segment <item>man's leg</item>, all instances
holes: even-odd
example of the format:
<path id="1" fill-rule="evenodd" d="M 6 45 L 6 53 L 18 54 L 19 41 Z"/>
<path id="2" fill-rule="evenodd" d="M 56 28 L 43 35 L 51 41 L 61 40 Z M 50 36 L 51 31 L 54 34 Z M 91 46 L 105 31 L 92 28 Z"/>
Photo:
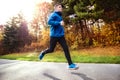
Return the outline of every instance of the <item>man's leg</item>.
<path id="1" fill-rule="evenodd" d="M 50 47 L 47 49 L 41 52 L 39 57 L 41 61 L 41 59 L 45 56 L 44 55 L 48 53 L 52 53 L 53 52 L 55 47 L 57 43 L 57 38 L 53 37 L 50 37 Z"/>
<path id="2" fill-rule="evenodd" d="M 70 54 L 66 41 L 64 37 L 60 37 L 62 38 L 58 38 L 60 39 L 58 40 L 64 51 L 66 59 L 67 59 L 69 65 L 73 63 L 72 62 Z"/>
<path id="3" fill-rule="evenodd" d="M 57 38 L 53 37 L 50 37 L 50 47 L 44 51 L 44 54 L 51 53 L 53 52 L 55 47 L 57 43 Z"/>

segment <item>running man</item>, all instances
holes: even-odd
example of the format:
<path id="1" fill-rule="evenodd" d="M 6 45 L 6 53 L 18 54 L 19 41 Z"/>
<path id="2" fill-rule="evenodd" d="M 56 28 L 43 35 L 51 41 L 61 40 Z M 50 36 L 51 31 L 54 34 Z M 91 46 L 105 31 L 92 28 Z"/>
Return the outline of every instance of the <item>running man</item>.
<path id="1" fill-rule="evenodd" d="M 57 4 L 54 6 L 54 10 L 51 14 L 48 19 L 48 23 L 50 26 L 50 47 L 47 49 L 41 52 L 39 56 L 39 59 L 42 60 L 44 56 L 48 53 L 52 53 L 53 52 L 55 47 L 56 47 L 57 42 L 60 44 L 64 51 L 65 56 L 68 62 L 68 68 L 71 69 L 78 69 L 79 67 L 75 64 L 72 62 L 69 50 L 64 36 L 64 30 L 63 25 L 64 27 L 64 22 L 62 18 L 62 11 L 63 9 L 61 4 Z"/>

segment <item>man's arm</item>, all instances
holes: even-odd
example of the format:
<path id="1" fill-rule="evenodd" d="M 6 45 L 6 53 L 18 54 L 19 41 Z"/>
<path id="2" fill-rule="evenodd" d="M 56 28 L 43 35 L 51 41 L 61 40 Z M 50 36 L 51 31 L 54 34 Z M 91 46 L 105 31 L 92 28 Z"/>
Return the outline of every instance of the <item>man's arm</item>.
<path id="1" fill-rule="evenodd" d="M 48 19 L 48 24 L 53 26 L 57 26 L 61 24 L 59 21 L 55 21 L 55 16 L 52 14 Z"/>

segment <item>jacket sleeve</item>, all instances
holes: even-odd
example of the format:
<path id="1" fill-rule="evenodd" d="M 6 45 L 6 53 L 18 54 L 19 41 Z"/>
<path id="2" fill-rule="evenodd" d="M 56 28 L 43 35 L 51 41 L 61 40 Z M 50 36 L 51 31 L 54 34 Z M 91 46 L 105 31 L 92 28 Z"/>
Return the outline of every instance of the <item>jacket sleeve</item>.
<path id="1" fill-rule="evenodd" d="M 53 26 L 57 26 L 60 25 L 60 22 L 56 20 L 55 21 L 55 17 L 56 16 L 52 15 L 48 18 L 48 24 Z"/>

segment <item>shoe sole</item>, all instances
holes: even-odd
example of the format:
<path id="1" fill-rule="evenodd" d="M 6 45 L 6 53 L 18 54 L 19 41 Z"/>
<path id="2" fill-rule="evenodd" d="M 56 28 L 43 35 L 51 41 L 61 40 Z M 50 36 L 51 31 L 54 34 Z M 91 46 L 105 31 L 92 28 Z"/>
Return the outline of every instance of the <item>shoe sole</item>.
<path id="1" fill-rule="evenodd" d="M 70 70 L 76 70 L 80 68 L 78 67 L 74 68 L 67 68 Z"/>

